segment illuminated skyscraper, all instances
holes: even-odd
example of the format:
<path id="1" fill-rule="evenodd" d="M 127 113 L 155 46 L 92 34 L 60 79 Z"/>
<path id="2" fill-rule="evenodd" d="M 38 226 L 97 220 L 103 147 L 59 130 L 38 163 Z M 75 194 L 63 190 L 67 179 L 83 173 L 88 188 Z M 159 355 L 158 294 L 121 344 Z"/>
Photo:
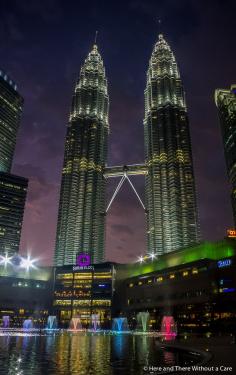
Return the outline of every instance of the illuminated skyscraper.
<path id="1" fill-rule="evenodd" d="M 228 175 L 232 186 L 232 191 L 231 196 L 233 212 L 234 220 L 236 227 L 236 85 L 232 85 L 230 90 L 220 89 L 215 90 L 215 101 L 218 108 L 221 126 L 221 130 L 223 139 L 224 149 L 226 162 Z"/>
<path id="2" fill-rule="evenodd" d="M 28 184 L 28 180 L 22 177 L 14 175 L 8 173 L 0 172 L 0 254 L 8 254 L 8 256 L 12 256 L 19 251 L 22 224 Z"/>
<path id="3" fill-rule="evenodd" d="M 148 168 L 148 173 L 146 177 L 146 199 L 148 234 L 148 251 L 162 254 L 186 247 L 198 242 L 198 222 L 191 147 L 188 118 L 183 87 L 175 57 L 163 35 L 159 35 L 158 40 L 155 45 L 152 53 L 147 74 L 147 82 L 145 92 L 145 111 L 144 126 L 145 148 L 145 162 Z"/>
<path id="4" fill-rule="evenodd" d="M 108 119 L 108 109 L 109 103 L 104 65 L 96 44 L 95 44 L 81 69 L 79 78 L 76 84 L 72 102 L 72 106 L 67 130 L 61 188 L 54 264 L 58 266 L 70 264 L 75 264 L 77 253 L 91 254 L 92 263 L 102 262 L 104 258 L 105 190 L 105 182 L 103 174 L 107 156 L 107 141 L 109 128 Z"/>
<path id="5" fill-rule="evenodd" d="M 17 133 L 22 112 L 23 99 L 18 93 L 16 84 L 2 71 L 0 69 L 0 172 L 5 172 L 9 173 L 11 169 L 13 156 L 15 149 L 16 137 Z"/>
<path id="6" fill-rule="evenodd" d="M 16 139 L 18 129 L 22 112 L 23 103 L 23 99 L 19 93 L 18 93 L 16 84 L 0 69 L 0 255 L 8 254 L 9 257 L 19 251 L 22 224 L 28 184 L 28 180 L 22 177 L 10 174 L 15 149 Z"/>

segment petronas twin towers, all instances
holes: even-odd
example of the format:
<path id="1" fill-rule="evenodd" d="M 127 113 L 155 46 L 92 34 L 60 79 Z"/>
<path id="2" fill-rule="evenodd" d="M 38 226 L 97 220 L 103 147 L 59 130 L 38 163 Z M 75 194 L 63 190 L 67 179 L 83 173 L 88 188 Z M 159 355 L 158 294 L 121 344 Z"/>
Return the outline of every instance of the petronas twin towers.
<path id="1" fill-rule="evenodd" d="M 145 163 L 140 166 L 133 166 L 136 174 L 145 174 L 146 186 L 145 194 L 147 219 L 147 237 L 148 241 L 147 252 L 159 255 L 198 243 L 198 223 L 190 135 L 183 88 L 175 58 L 169 46 L 161 34 L 156 42 L 149 64 L 145 94 L 144 138 L 145 146 Z M 94 45 L 81 69 L 79 78 L 76 84 L 67 131 L 60 197 L 55 254 L 55 266 L 75 264 L 77 253 L 91 254 L 92 262 L 97 263 L 104 261 L 105 233 L 105 197 L 106 175 L 110 169 L 106 167 L 109 126 L 108 118 L 109 102 L 105 70 L 101 56 L 98 51 L 97 45 Z"/>

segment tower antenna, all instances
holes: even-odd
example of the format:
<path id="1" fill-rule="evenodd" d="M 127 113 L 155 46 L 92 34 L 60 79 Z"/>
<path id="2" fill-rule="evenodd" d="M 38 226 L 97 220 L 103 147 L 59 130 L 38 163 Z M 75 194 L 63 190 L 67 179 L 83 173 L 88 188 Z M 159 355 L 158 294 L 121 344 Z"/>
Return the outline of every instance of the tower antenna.
<path id="1" fill-rule="evenodd" d="M 160 19 L 158 19 L 158 33 L 161 34 L 162 34 L 162 29 L 161 31 L 162 27 L 162 20 Z"/>
<path id="2" fill-rule="evenodd" d="M 97 39 L 98 33 L 97 29 L 95 33 L 95 38 L 94 43 L 96 46 L 97 43 Z"/>

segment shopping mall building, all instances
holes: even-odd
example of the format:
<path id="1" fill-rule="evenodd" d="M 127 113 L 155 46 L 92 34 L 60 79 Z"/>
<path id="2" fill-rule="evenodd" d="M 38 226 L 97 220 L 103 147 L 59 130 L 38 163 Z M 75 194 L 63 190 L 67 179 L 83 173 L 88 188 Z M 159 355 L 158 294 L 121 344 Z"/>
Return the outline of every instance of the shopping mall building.
<path id="1" fill-rule="evenodd" d="M 57 315 L 58 320 L 61 327 L 68 327 L 70 319 L 76 316 L 80 316 L 83 327 L 90 327 L 91 314 L 99 314 L 102 328 L 110 328 L 112 317 L 123 316 L 127 317 L 131 328 L 136 328 L 136 314 L 141 311 L 148 311 L 150 315 L 149 329 L 158 329 L 163 315 L 172 314 L 177 322 L 179 331 L 230 331 L 236 322 L 236 243 L 234 239 L 227 238 L 219 242 L 203 243 L 197 246 L 177 251 L 161 256 L 157 260 L 147 257 L 136 263 L 128 264 L 107 263 L 92 265 L 88 263 L 54 268 L 44 267 L 24 270 L 14 265 L 8 264 L 0 268 L 0 320 L 3 316 L 10 315 L 11 325 L 21 326 L 24 319 L 31 317 L 34 321 L 35 326 L 44 327 L 48 315 Z"/>

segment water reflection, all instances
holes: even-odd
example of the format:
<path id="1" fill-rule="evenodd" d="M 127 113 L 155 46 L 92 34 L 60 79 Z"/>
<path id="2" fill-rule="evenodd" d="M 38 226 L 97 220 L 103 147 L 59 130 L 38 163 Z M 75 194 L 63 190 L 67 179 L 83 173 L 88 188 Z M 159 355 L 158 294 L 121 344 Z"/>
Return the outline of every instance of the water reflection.
<path id="1" fill-rule="evenodd" d="M 143 367 L 150 364 L 154 366 L 167 364 L 173 365 L 184 361 L 180 353 L 162 350 L 158 344 L 157 346 L 156 338 L 143 335 L 139 336 L 126 334 L 110 335 L 83 333 L 65 333 L 33 336 L 5 336 L 0 337 L 0 374 L 9 375 L 33 375 L 43 374 L 58 375 L 62 374 L 95 375 L 103 375 L 132 374 L 139 375 L 143 374 Z"/>

